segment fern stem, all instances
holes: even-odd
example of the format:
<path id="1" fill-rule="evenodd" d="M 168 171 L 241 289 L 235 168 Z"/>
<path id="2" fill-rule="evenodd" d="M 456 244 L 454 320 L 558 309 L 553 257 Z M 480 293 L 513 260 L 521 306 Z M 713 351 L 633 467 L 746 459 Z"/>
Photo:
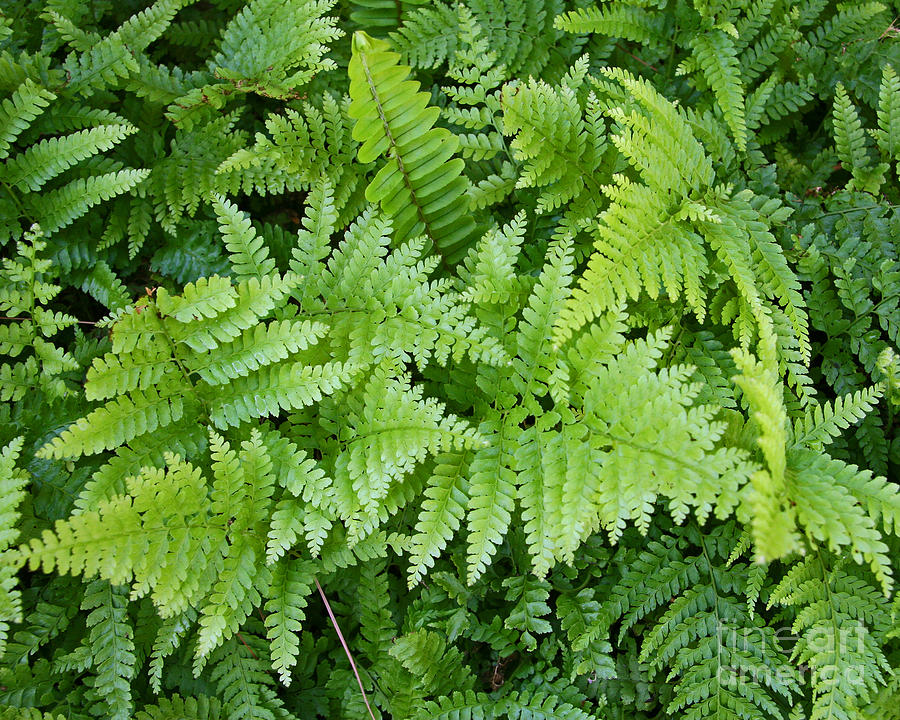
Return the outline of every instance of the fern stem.
<path id="1" fill-rule="evenodd" d="M 624 53 L 628 55 L 633 59 L 655 72 L 659 72 L 657 68 L 632 53 L 625 48 L 619 43 L 616 43 L 615 47 Z"/>
<path id="2" fill-rule="evenodd" d="M 314 577 L 315 584 L 322 599 L 329 617 L 351 666 L 353 672 L 355 676 L 367 709 L 372 720 L 376 720 L 354 660 L 329 603 L 321 585 L 316 577 Z"/>
<path id="3" fill-rule="evenodd" d="M 21 216 L 29 220 L 33 225 L 36 221 L 27 211 L 15 191 L 6 181 L 0 180 L 0 181 L 19 211 Z"/>
<path id="4" fill-rule="evenodd" d="M 258 660 L 258 657 L 254 651 L 246 642 L 242 636 L 240 632 L 236 632 L 236 636 L 240 641 L 248 650 L 253 658 Z"/>

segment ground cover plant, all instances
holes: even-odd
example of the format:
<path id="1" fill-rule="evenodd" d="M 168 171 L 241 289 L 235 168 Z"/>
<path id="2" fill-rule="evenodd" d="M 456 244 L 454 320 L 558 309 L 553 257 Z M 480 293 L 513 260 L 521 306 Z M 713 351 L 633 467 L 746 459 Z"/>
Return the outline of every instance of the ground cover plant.
<path id="1" fill-rule="evenodd" d="M 900 605 L 894 584 L 900 557 L 900 358 L 900 86 L 899 3 L 819 0 L 432 0 L 0 0 L 0 719 L 273 720 L 298 718 L 890 720 L 900 718 Z"/>

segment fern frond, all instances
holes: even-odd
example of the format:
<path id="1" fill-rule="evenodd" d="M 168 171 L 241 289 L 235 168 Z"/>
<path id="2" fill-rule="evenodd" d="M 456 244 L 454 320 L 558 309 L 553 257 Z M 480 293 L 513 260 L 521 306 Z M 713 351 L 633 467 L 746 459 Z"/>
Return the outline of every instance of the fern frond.
<path id="1" fill-rule="evenodd" d="M 205 574 L 214 567 L 212 557 L 204 553 L 204 543 L 210 540 L 224 540 L 223 529 L 210 526 L 207 521 L 208 506 L 205 487 L 200 471 L 169 454 L 167 471 L 145 468 L 139 477 L 129 478 L 127 494 L 117 495 L 100 503 L 98 508 L 58 521 L 54 527 L 19 549 L 31 568 L 90 576 L 96 574 L 116 585 L 134 581 L 137 596 L 150 592 L 162 612 L 168 615 L 183 612 L 192 598 L 212 579 Z M 173 503 L 179 507 L 176 514 L 181 526 L 167 524 Z"/>
<path id="2" fill-rule="evenodd" d="M 601 34 L 647 44 L 659 40 L 662 34 L 662 18 L 657 14 L 636 4 L 617 3 L 599 7 L 580 8 L 556 17 L 553 26 L 567 32 L 580 34 L 591 33 Z"/>
<path id="3" fill-rule="evenodd" d="M 435 466 L 424 493 L 426 499 L 422 501 L 421 511 L 411 541 L 410 563 L 408 583 L 411 588 L 420 581 L 455 532 L 459 529 L 468 497 L 468 485 L 466 473 L 468 452 L 439 454 L 435 460 Z"/>
<path id="4" fill-rule="evenodd" d="M 786 473 L 787 418 L 775 364 L 773 338 L 767 337 L 762 346 L 764 356 L 759 360 L 738 349 L 731 352 L 740 374 L 734 377 L 734 381 L 741 389 L 751 410 L 751 415 L 758 429 L 757 443 L 765 458 L 766 469 L 758 469 L 751 477 L 752 491 L 748 498 L 749 508 L 746 514 L 752 526 L 754 544 L 761 559 L 768 560 L 781 557 L 796 549 L 799 543 L 795 530 L 795 515 L 788 507 Z"/>
<path id="5" fill-rule="evenodd" d="M 297 243 L 291 252 L 290 270 L 302 278 L 302 286 L 301 303 L 308 300 L 307 293 L 314 293 L 316 289 L 312 279 L 318 278 L 324 268 L 324 260 L 330 253 L 330 239 L 336 228 L 338 218 L 335 206 L 334 189 L 330 182 L 326 180 L 315 184 L 308 197 L 306 211 L 301 222 L 302 226 L 297 235 Z"/>
<path id="6" fill-rule="evenodd" d="M 520 254 L 527 226 L 524 213 L 519 213 L 507 224 L 484 234 L 470 251 L 458 268 L 458 274 L 466 286 L 461 295 L 463 301 L 479 304 L 509 303 L 515 302 L 520 291 L 520 284 L 516 275 L 515 266 Z"/>
<path id="7" fill-rule="evenodd" d="M 518 494 L 521 506 L 527 545 L 535 575 L 544 578 L 558 559 L 572 561 L 562 551 L 563 544 L 570 552 L 584 531 L 584 527 L 572 522 L 567 525 L 563 524 L 563 489 L 567 467 L 564 445 L 559 434 L 542 431 L 539 422 L 534 427 L 523 433 L 516 458 L 520 484 Z M 569 536 L 574 542 L 565 542 Z M 591 483 L 584 483 L 588 490 Z M 545 423 L 552 424 L 552 419 Z"/>
<path id="8" fill-rule="evenodd" d="M 465 251 L 474 225 L 460 200 L 466 193 L 468 182 L 462 174 L 463 160 L 452 157 L 458 146 L 455 136 L 445 129 L 433 127 L 440 113 L 437 108 L 427 106 L 429 94 L 418 91 L 419 83 L 405 79 L 410 69 L 399 64 L 400 55 L 389 51 L 389 44 L 358 31 L 353 37 L 353 53 L 349 69 L 351 103 L 349 114 L 357 121 L 352 136 L 363 143 L 358 150 L 358 159 L 366 164 L 387 153 L 388 160 L 367 188 L 366 197 L 371 202 L 379 202 L 385 213 L 392 216 L 395 230 L 402 240 L 423 232 L 446 261 L 454 264 Z"/>
<path id="9" fill-rule="evenodd" d="M 649 663 L 651 671 L 657 672 L 666 666 L 670 669 L 669 678 L 678 677 L 674 697 L 667 707 L 667 713 L 683 712 L 691 718 L 750 717 L 759 714 L 777 718 L 784 717 L 775 698 L 789 700 L 800 690 L 795 673 L 780 650 L 774 630 L 748 614 L 740 592 L 746 582 L 746 567 L 742 564 L 724 572 L 713 565 L 715 554 L 713 543 L 700 538 L 702 554 L 688 559 L 688 563 L 696 563 L 700 582 L 673 597 L 667 592 L 658 600 L 669 606 L 642 640 L 640 660 Z"/>
<path id="10" fill-rule="evenodd" d="M 0 658 L 5 654 L 10 624 L 22 622 L 21 592 L 17 587 L 16 572 L 18 568 L 9 549 L 19 536 L 19 530 L 15 527 L 19 518 L 18 506 L 25 497 L 24 489 L 28 479 L 27 473 L 17 468 L 16 463 L 23 447 L 23 438 L 19 436 L 0 450 L 0 591 Z"/>
<path id="11" fill-rule="evenodd" d="M 892 66 L 886 64 L 883 69 L 877 109 L 877 117 L 878 129 L 875 133 L 876 140 L 881 151 L 890 159 L 896 159 L 900 153 L 900 80 Z"/>
<path id="12" fill-rule="evenodd" d="M 849 171 L 865 169 L 869 162 L 865 145 L 865 138 L 858 114 L 842 84 L 835 88 L 834 119 L 835 140 L 839 158 Z"/>
<path id="13" fill-rule="evenodd" d="M 353 376 L 354 367 L 338 362 L 316 365 L 308 365 L 302 362 L 262 367 L 257 371 L 236 379 L 227 385 L 210 406 L 210 419 L 217 428 L 234 427 L 253 418 L 277 415 L 283 410 L 297 409 L 307 406 L 338 389 Z"/>
<path id="14" fill-rule="evenodd" d="M 173 654 L 179 646 L 185 635 L 196 620 L 196 612 L 192 609 L 188 609 L 183 613 L 171 616 L 163 621 L 157 632 L 149 658 L 149 674 L 150 686 L 157 695 L 160 691 L 162 686 L 162 677 L 165 659 Z"/>
<path id="15" fill-rule="evenodd" d="M 577 639 L 588 636 L 588 629 L 599 619 L 602 605 L 595 599 L 595 590 L 588 588 L 584 588 L 576 593 L 559 595 L 556 602 L 556 613 L 560 620 L 560 626 L 573 649 L 574 659 L 572 674 L 587 674 L 594 673 L 601 678 L 613 678 L 616 672 L 612 655 L 612 644 L 605 638 L 593 638 L 578 649 L 574 647 Z"/>
<path id="16" fill-rule="evenodd" d="M 0 160 L 8 157 L 11 145 L 48 106 L 52 100 L 57 99 L 55 94 L 39 85 L 30 79 L 25 79 L 23 83 L 7 98 L 0 105 Z"/>
<path id="17" fill-rule="evenodd" d="M 96 358 L 87 372 L 85 387 L 85 398 L 90 401 L 107 399 L 135 390 L 144 391 L 161 384 L 167 379 L 180 375 L 180 371 L 172 361 L 170 349 L 166 346 L 163 339 L 159 338 L 157 343 L 145 345 L 140 359 L 129 356 L 120 356 L 109 354 Z"/>
<path id="18" fill-rule="evenodd" d="M 28 201 L 43 230 L 48 235 L 68 226 L 97 204 L 132 190 L 150 175 L 150 171 L 145 169 L 124 169 L 82 179 L 76 179 L 58 189 L 45 193 L 39 199 L 29 195 Z"/>
<path id="19" fill-rule="evenodd" d="M 503 585 L 507 590 L 505 599 L 512 604 L 509 615 L 504 621 L 505 627 L 519 631 L 521 635 L 521 641 L 526 649 L 534 651 L 538 645 L 534 634 L 548 634 L 552 629 L 552 625 L 543 617 L 550 613 L 550 608 L 546 601 L 549 597 L 549 586 L 546 581 L 526 576 L 518 576 L 504 579 Z"/>
<path id="20" fill-rule="evenodd" d="M 84 130 L 60 137 L 49 138 L 29 147 L 25 152 L 19 154 L 8 160 L 1 173 L 6 181 L 24 191 L 37 191 L 48 181 L 85 159 L 113 147 L 126 137 L 136 132 L 137 128 L 129 124 L 110 124 Z"/>
<path id="21" fill-rule="evenodd" d="M 819 447 L 829 443 L 851 425 L 864 418 L 872 409 L 883 393 L 881 387 L 873 386 L 856 393 L 837 398 L 832 402 L 822 405 L 816 404 L 807 408 L 803 417 L 795 422 L 793 442 L 798 446 L 809 447 Z"/>
<path id="22" fill-rule="evenodd" d="M 564 241 L 550 248 L 547 260 L 526 306 L 523 310 L 517 333 L 517 356 L 512 360 L 515 373 L 514 386 L 527 405 L 535 412 L 539 412 L 534 396 L 543 396 L 548 392 L 547 383 L 550 375 L 556 365 L 556 352 L 550 340 L 553 328 L 566 302 L 574 268 L 571 244 Z"/>
<path id="23" fill-rule="evenodd" d="M 126 611 L 127 599 L 123 590 L 101 580 L 94 580 L 87 586 L 81 608 L 90 611 L 85 620 L 90 630 L 90 643 L 93 669 L 96 675 L 96 689 L 106 707 L 107 716 L 116 720 L 126 720 L 131 717 L 132 703 L 130 683 L 136 668 L 135 646 L 132 640 L 133 633 Z"/>
<path id="24" fill-rule="evenodd" d="M 168 394 L 161 394 L 155 387 L 144 391 L 135 390 L 128 396 L 122 396 L 95 410 L 69 427 L 39 451 L 39 456 L 49 458 L 76 457 L 80 455 L 93 454 L 112 449 L 143 434 L 154 431 L 159 427 L 179 420 L 184 415 L 185 403 L 177 394 L 182 388 L 177 386 L 168 388 Z"/>
<path id="25" fill-rule="evenodd" d="M 222 720 L 220 700 L 202 694 L 195 697 L 184 698 L 176 694 L 168 698 L 160 698 L 157 705 L 147 705 L 135 715 L 136 720 L 176 720 L 180 718 L 194 720 Z"/>
<path id="26" fill-rule="evenodd" d="M 213 466 L 216 482 L 210 498 L 213 511 L 226 526 L 229 542 L 225 545 L 220 567 L 205 602 L 200 608 L 195 658 L 202 658 L 235 634 L 261 600 L 260 589 L 270 585 L 271 577 L 269 570 L 262 562 L 264 545 L 260 535 L 267 517 L 274 482 L 273 465 L 258 430 L 254 430 L 237 453 L 218 436 L 211 436 Z"/>
<path id="27" fill-rule="evenodd" d="M 312 345 L 325 335 L 328 329 L 326 325 L 306 320 L 286 320 L 257 325 L 244 331 L 232 341 L 221 345 L 206 355 L 199 355 L 189 363 L 190 370 L 211 385 L 223 385 L 236 378 L 246 376 L 262 367 L 280 362 L 291 355 Z"/>
<path id="28" fill-rule="evenodd" d="M 516 186 L 540 188 L 539 211 L 545 213 L 572 202 L 574 215 L 572 222 L 593 216 L 598 208 L 600 184 L 595 176 L 606 151 L 605 126 L 597 110 L 596 99 L 590 96 L 586 110 L 582 109 L 576 90 L 565 85 L 555 88 L 542 81 L 532 80 L 524 84 L 512 83 L 504 88 L 502 99 L 504 134 L 514 137 L 511 144 L 515 159 L 523 164 Z"/>
<path id="29" fill-rule="evenodd" d="M 245 630 L 241 634 L 242 641 L 232 638 L 220 647 L 210 659 L 211 668 L 209 676 L 214 686 L 216 694 L 221 700 L 228 720 L 247 718 L 254 720 L 275 720 L 277 714 L 269 705 L 272 700 L 276 700 L 275 709 L 280 710 L 276 696 L 270 691 L 275 682 L 269 670 L 265 641 L 257 635 Z"/>
<path id="30" fill-rule="evenodd" d="M 827 720 L 857 716 L 861 705 L 866 704 L 884 681 L 889 667 L 876 637 L 888 624 L 886 603 L 876 589 L 863 580 L 837 567 L 831 566 L 821 554 L 817 553 L 795 565 L 773 591 L 768 606 L 779 604 L 793 610 L 794 621 L 791 630 L 799 638 L 792 651 L 792 659 L 810 666 L 813 691 L 811 720 Z"/>
<path id="31" fill-rule="evenodd" d="M 589 720 L 589 715 L 583 710 L 549 693 L 541 691 L 525 692 L 514 692 L 502 698 L 499 704 L 509 718 L 515 718 L 523 720 L 530 717 L 542 717 L 548 720 Z"/>
<path id="32" fill-rule="evenodd" d="M 657 499 L 668 498 L 670 511 L 680 522 L 693 507 L 702 521 L 712 512 L 719 518 L 727 517 L 738 503 L 738 491 L 747 479 L 750 467 L 741 453 L 729 448 L 715 448 L 716 439 L 724 432 L 724 425 L 713 420 L 713 407 L 693 404 L 698 388 L 686 385 L 691 370 L 682 366 L 653 371 L 668 335 L 660 332 L 646 341 L 635 342 L 617 357 L 595 373 L 584 399 L 586 422 L 601 448 L 598 490 L 594 500 L 598 522 L 615 540 L 623 532 L 626 521 L 634 521 L 643 533 L 648 527 L 653 506 Z M 660 415 L 658 408 L 668 408 Z"/>
<path id="33" fill-rule="evenodd" d="M 389 34 L 393 46 L 399 51 L 405 62 L 416 68 L 435 68 L 453 57 L 459 45 L 459 12 L 456 7 L 438 1 L 404 14 L 402 24 Z"/>
<path id="34" fill-rule="evenodd" d="M 297 278 L 288 272 L 283 276 L 273 273 L 260 279 L 252 278 L 240 283 L 232 289 L 227 278 L 203 278 L 185 287 L 185 293 L 175 300 L 161 289 L 157 292 L 157 306 L 161 295 L 166 298 L 163 302 L 166 309 L 159 308 L 164 314 L 177 313 L 184 318 L 179 325 L 166 327 L 174 343 L 185 345 L 197 353 L 216 349 L 219 345 L 233 340 L 271 312 L 295 286 Z M 134 332 L 127 327 L 131 323 L 120 322 L 113 330 L 113 352 L 134 348 L 132 343 L 137 341 Z M 194 315 L 200 315 L 202 319 L 197 319 Z"/>
<path id="35" fill-rule="evenodd" d="M 707 259 L 698 244 L 694 229 L 686 222 L 690 214 L 674 208 L 672 194 L 681 199 L 686 212 L 693 206 L 692 198 L 710 186 L 714 178 L 711 162 L 676 107 L 656 92 L 650 84 L 617 69 L 603 71 L 606 76 L 623 86 L 643 113 L 626 111 L 620 106 L 610 107 L 607 112 L 619 126 L 611 140 L 639 171 L 647 185 L 635 183 L 623 176 L 615 176 L 616 186 L 603 189 L 613 202 L 601 215 L 596 231 L 596 248 L 579 283 L 560 315 L 554 334 L 554 342 L 561 344 L 592 319 L 629 298 L 636 299 L 644 288 L 652 298 L 657 297 L 661 285 L 673 300 L 683 288 L 690 306 L 700 318 L 705 316 L 705 294 L 701 280 L 707 269 Z M 618 87 L 610 85 L 609 93 L 622 94 Z"/>
<path id="36" fill-rule="evenodd" d="M 361 401 L 350 403 L 347 414 L 350 427 L 345 432 L 346 448 L 336 459 L 335 483 L 351 490 L 346 496 L 352 499 L 352 505 L 342 504 L 341 515 L 348 516 L 358 512 L 370 517 L 378 517 L 378 506 L 384 503 L 393 485 L 397 484 L 430 454 L 460 451 L 478 444 L 477 435 L 466 423 L 452 415 L 442 416 L 441 405 L 429 399 L 423 400 L 421 388 L 411 387 L 385 376 L 385 367 L 377 368 L 363 389 Z"/>
<path id="37" fill-rule="evenodd" d="M 482 423 L 477 430 L 487 445 L 476 450 L 469 468 L 469 498 L 467 510 L 468 546 L 467 555 L 468 581 L 471 585 L 483 574 L 509 526 L 515 501 L 515 474 L 511 468 L 516 445 L 515 439 L 511 437 L 511 428 L 503 421 L 499 423 Z"/>
<path id="38" fill-rule="evenodd" d="M 298 636 L 305 616 L 304 609 L 307 604 L 306 597 L 313 587 L 314 575 L 314 568 L 310 563 L 291 559 L 282 559 L 274 568 L 265 606 L 267 614 L 265 622 L 270 648 L 273 669 L 278 672 L 282 683 L 289 686 L 291 679 L 291 669 L 297 661 L 300 646 Z"/>
<path id="39" fill-rule="evenodd" d="M 726 122 L 732 132 L 739 150 L 744 151 L 747 146 L 747 129 L 745 117 L 745 107 L 744 92 L 733 38 L 721 30 L 714 30 L 710 32 L 701 32 L 693 41 L 692 46 L 696 59 L 716 97 Z"/>
<path id="40" fill-rule="evenodd" d="M 253 277 L 261 279 L 275 271 L 275 261 L 269 257 L 268 251 L 263 242 L 251 225 L 248 217 L 233 204 L 220 195 L 213 195 L 212 203 L 226 247 L 230 255 L 232 267 L 238 281 Z"/>
<path id="41" fill-rule="evenodd" d="M 883 175 L 888 166 L 883 165 L 873 166 L 869 155 L 867 139 L 857 111 L 843 85 L 839 83 L 835 89 L 833 121 L 836 151 L 843 167 L 851 172 L 853 177 L 852 185 L 858 186 L 862 191 L 877 192 L 883 181 Z"/>
<path id="42" fill-rule="evenodd" d="M 444 638 L 437 632 L 421 629 L 395 639 L 389 652 L 391 656 L 400 661 L 403 666 L 420 681 L 428 695 L 439 696 L 455 691 L 466 691 L 474 685 L 474 678 L 469 670 L 464 666 L 462 654 L 452 645 L 448 647 Z"/>
<path id="43" fill-rule="evenodd" d="M 222 32 L 219 48 L 211 63 L 212 69 L 216 76 L 231 81 L 236 89 L 257 92 L 265 96 L 288 97 L 296 86 L 307 83 L 316 73 L 334 68 L 334 62 L 324 57 L 328 49 L 327 44 L 344 34 L 336 26 L 336 18 L 323 15 L 334 6 L 333 0 L 252 0 L 231 20 Z"/>
<path id="44" fill-rule="evenodd" d="M 826 545 L 833 553 L 840 554 L 846 546 L 855 562 L 868 562 L 874 576 L 888 595 L 893 585 L 893 572 L 889 555 L 890 551 L 878 530 L 878 522 L 882 521 L 889 531 L 899 516 L 900 494 L 895 487 L 879 479 L 871 480 L 871 473 L 810 450 L 794 451 L 791 455 L 791 469 L 794 475 L 791 486 L 791 497 L 796 506 L 796 517 L 808 536 L 814 543 Z"/>

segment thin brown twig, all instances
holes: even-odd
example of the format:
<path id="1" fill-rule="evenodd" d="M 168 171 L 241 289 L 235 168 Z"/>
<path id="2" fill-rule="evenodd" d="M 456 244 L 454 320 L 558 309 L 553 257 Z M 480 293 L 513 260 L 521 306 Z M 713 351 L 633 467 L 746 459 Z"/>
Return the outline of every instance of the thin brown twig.
<path id="1" fill-rule="evenodd" d="M 345 640 L 329 603 L 317 578 L 313 578 L 333 626 L 345 652 L 355 676 L 369 714 L 372 720 L 376 720 L 370 705 L 360 676 L 349 648 Z"/>
<path id="2" fill-rule="evenodd" d="M 658 72 L 658 68 L 647 62 L 629 51 L 620 44 L 616 42 L 615 47 L 621 51 L 624 52 L 638 62 L 647 67 L 655 72 Z"/>
<path id="3" fill-rule="evenodd" d="M 883 39 L 889 36 L 896 36 L 900 30 L 895 24 L 900 18 L 895 17 L 884 31 L 879 38 L 879 40 Z"/>
<path id="4" fill-rule="evenodd" d="M 240 632 L 237 632 L 236 635 L 242 644 L 248 649 L 251 654 L 253 658 L 258 660 L 258 657 L 254 651 L 246 642 L 243 638 Z"/>

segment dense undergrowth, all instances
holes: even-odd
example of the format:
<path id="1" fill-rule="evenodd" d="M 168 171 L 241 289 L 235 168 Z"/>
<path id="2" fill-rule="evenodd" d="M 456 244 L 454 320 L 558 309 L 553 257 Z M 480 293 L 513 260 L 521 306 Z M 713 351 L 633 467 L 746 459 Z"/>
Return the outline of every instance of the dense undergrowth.
<path id="1" fill-rule="evenodd" d="M 900 717 L 900 602 L 894 588 L 900 548 L 900 361 L 894 351 L 900 339 L 900 47 L 894 22 L 900 3 L 762 0 L 471 0 L 465 2 L 290 0 L 0 0 L 0 718 L 138 719 L 439 718 L 891 720 Z"/>

